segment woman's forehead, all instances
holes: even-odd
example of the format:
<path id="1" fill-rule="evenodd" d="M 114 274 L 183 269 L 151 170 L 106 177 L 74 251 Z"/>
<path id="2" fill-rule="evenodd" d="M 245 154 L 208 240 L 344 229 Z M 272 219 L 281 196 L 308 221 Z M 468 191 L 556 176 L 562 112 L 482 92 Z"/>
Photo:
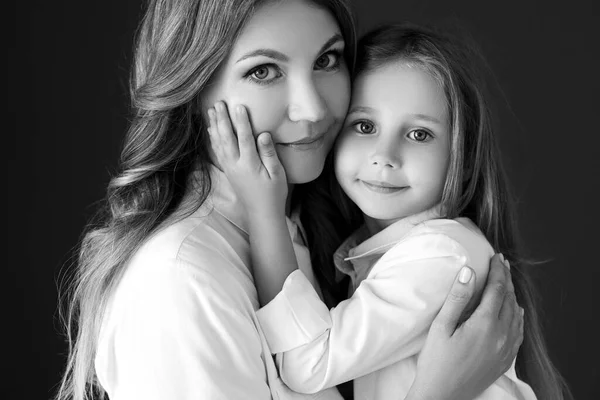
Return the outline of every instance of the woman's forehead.
<path id="1" fill-rule="evenodd" d="M 260 7 L 244 27 L 232 49 L 230 59 L 234 63 L 253 55 L 269 55 L 264 52 L 274 54 L 281 58 L 292 58 L 304 56 L 317 56 L 328 47 L 336 42 L 343 41 L 340 29 L 335 19 L 328 11 L 309 2 L 298 0 L 293 1 L 271 2 Z"/>

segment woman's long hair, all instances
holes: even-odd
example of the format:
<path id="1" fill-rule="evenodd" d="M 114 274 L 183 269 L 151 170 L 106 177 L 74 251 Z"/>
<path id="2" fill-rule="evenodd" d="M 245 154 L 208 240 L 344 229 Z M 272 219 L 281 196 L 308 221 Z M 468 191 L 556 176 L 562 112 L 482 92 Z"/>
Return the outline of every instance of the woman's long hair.
<path id="1" fill-rule="evenodd" d="M 100 326 L 108 299 L 123 273 L 130 258 L 156 229 L 177 211 L 177 217 L 192 212 L 204 202 L 211 190 L 209 170 L 208 136 L 200 112 L 200 94 L 228 55 L 238 35 L 255 10 L 270 0 L 150 0 L 137 35 L 134 57 L 134 65 L 130 86 L 133 116 L 124 142 L 117 175 L 109 182 L 105 205 L 87 229 L 80 246 L 77 266 L 72 277 L 67 279 L 67 287 L 62 301 L 65 308 L 62 316 L 69 345 L 69 353 L 66 368 L 56 398 L 60 400 L 73 399 L 104 398 L 104 392 L 96 380 L 94 361 Z M 347 62 L 354 63 L 355 29 L 348 5 L 342 0 L 309 1 L 329 11 L 337 19 L 347 44 Z M 187 210 L 180 210 L 184 194 L 190 187 L 195 187 L 197 201 Z M 192 171 L 197 182 L 191 185 Z"/>
<path id="2" fill-rule="evenodd" d="M 524 340 L 517 359 L 517 373 L 531 385 L 539 399 L 560 400 L 571 397 L 567 386 L 549 358 L 542 332 L 535 303 L 534 289 L 529 273 L 531 264 L 524 259 L 519 251 L 514 206 L 495 139 L 491 116 L 485 93 L 485 63 L 479 51 L 463 40 L 458 40 L 429 29 L 409 24 L 401 24 L 378 28 L 360 39 L 358 46 L 355 76 L 365 72 L 371 72 L 391 63 L 399 63 L 423 70 L 431 75 L 445 91 L 451 126 L 451 157 L 442 197 L 442 206 L 447 218 L 466 216 L 476 223 L 497 252 L 502 252 L 511 263 L 511 272 L 518 302 L 525 310 Z M 343 192 L 335 180 L 330 158 L 328 167 L 306 195 L 309 212 L 304 221 L 315 265 L 327 282 L 326 288 L 333 287 L 329 298 L 335 299 L 331 305 L 345 296 L 336 287 L 332 255 L 343 239 L 362 223 L 360 211 Z M 326 224 L 335 223 L 335 227 Z"/>

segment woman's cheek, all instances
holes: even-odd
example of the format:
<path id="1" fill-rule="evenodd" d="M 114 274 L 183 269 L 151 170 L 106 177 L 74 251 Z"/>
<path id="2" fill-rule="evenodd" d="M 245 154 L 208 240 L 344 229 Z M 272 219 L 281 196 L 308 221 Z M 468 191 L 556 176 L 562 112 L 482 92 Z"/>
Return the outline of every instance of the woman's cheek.
<path id="1" fill-rule="evenodd" d="M 285 115 L 286 109 L 285 103 L 279 94 L 275 90 L 255 89 L 253 90 L 239 90 L 236 95 L 231 97 L 229 101 L 234 106 L 238 104 L 244 105 L 247 109 L 254 135 L 256 136 L 263 132 L 269 132 L 275 135 Z"/>

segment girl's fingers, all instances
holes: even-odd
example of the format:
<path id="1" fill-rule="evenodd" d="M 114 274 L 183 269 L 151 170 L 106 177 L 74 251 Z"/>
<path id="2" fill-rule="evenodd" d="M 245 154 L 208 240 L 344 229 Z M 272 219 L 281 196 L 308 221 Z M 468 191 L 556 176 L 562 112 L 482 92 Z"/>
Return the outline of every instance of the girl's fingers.
<path id="1" fill-rule="evenodd" d="M 217 134 L 219 137 L 222 154 L 230 160 L 237 160 L 239 157 L 239 151 L 238 142 L 235 136 L 228 112 L 224 102 L 220 101 L 215 104 L 216 114 L 216 124 Z"/>
<path id="2" fill-rule="evenodd" d="M 268 132 L 263 132 L 258 136 L 257 141 L 258 152 L 261 161 L 268 173 L 271 179 L 278 178 L 285 178 L 285 173 L 283 167 L 278 158 L 271 136 Z"/>
<path id="3" fill-rule="evenodd" d="M 234 123 L 239 145 L 240 158 L 246 158 L 252 162 L 258 162 L 259 157 L 258 156 L 256 144 L 246 109 L 243 105 L 237 105 L 235 108 L 235 114 Z"/>

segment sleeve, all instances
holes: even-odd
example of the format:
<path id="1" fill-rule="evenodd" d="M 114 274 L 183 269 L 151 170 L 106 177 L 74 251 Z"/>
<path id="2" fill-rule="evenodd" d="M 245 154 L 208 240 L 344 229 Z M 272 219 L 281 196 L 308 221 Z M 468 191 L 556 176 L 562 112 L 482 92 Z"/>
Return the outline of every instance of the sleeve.
<path id="1" fill-rule="evenodd" d="M 489 258 L 483 263 L 472 264 L 464 247 L 448 236 L 439 232 L 408 237 L 390 250 L 376 263 L 369 275 L 359 286 L 352 297 L 330 310 L 321 302 L 301 273 L 297 271 L 289 277 L 279 295 L 257 313 L 272 352 L 276 353 L 276 358 L 282 379 L 291 388 L 299 392 L 310 393 L 365 375 L 411 356 L 420 351 L 431 323 L 441 307 L 459 269 L 467 263 L 475 269 L 478 278 L 487 274 Z"/>
<path id="2" fill-rule="evenodd" d="M 111 400 L 218 399 L 238 399 L 265 400 L 272 398 L 267 382 L 260 338 L 257 327 L 249 316 L 244 316 L 240 306 L 233 302 L 231 292 L 236 289 L 234 282 L 224 286 L 220 280 L 208 274 L 200 276 L 195 269 L 193 274 L 187 266 L 178 263 L 174 265 L 148 266 L 142 278 L 138 273 L 136 283 L 123 289 L 112 308 L 120 313 L 117 317 L 108 321 L 107 334 L 103 336 L 100 346 L 103 350 L 96 360 L 98 375 Z M 222 257 L 216 256 L 211 258 L 211 270 L 226 262 Z"/>

